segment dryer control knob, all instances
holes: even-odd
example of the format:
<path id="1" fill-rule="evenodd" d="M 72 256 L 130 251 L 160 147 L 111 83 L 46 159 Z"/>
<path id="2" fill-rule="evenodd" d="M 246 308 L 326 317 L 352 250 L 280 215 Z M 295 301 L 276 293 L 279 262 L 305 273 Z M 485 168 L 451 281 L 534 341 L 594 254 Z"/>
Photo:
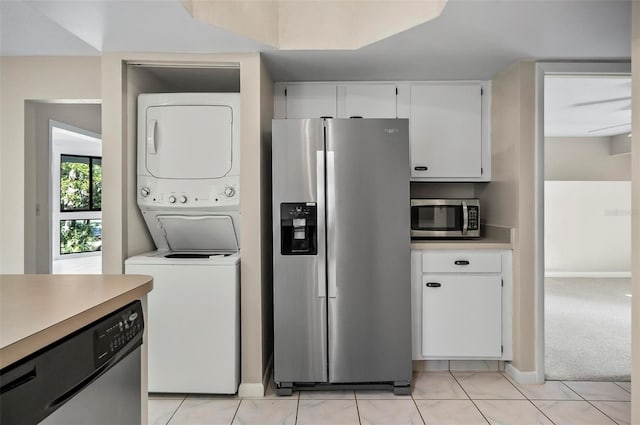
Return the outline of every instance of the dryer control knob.
<path id="1" fill-rule="evenodd" d="M 169 196 L 168 200 L 170 201 L 168 202 L 172 204 L 176 202 L 176 197 L 174 195 L 170 195 L 172 196 Z"/>
<path id="2" fill-rule="evenodd" d="M 181 198 L 179 199 L 180 203 L 184 203 L 183 204 L 187 202 L 187 197 L 183 195 L 179 197 Z"/>
<path id="3" fill-rule="evenodd" d="M 227 187 L 226 187 L 224 191 L 225 195 L 225 196 L 229 197 L 233 197 L 235 194 L 235 190 L 233 187 L 229 186 Z"/>
<path id="4" fill-rule="evenodd" d="M 147 187 L 142 187 L 141 190 L 141 194 L 143 197 L 147 197 L 150 193 L 150 189 Z"/>

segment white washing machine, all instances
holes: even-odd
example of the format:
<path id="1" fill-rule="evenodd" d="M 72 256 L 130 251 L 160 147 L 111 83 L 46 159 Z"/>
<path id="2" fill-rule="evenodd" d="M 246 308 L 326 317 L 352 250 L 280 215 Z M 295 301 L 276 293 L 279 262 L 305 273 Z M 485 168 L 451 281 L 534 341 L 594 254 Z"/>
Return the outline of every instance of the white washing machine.
<path id="1" fill-rule="evenodd" d="M 205 253 L 162 251 L 155 251 L 129 258 L 125 263 L 126 274 L 144 274 L 154 276 L 153 289 L 148 295 L 147 331 L 148 335 L 148 383 L 150 392 L 171 393 L 209 393 L 232 394 L 237 392 L 240 374 L 240 318 L 239 314 L 240 290 L 240 257 L 238 253 L 209 255 Z"/>
<path id="2" fill-rule="evenodd" d="M 164 393 L 209 393 L 232 394 L 237 392 L 240 373 L 240 326 L 240 248 L 239 244 L 240 192 L 240 93 L 163 93 L 139 95 L 138 102 L 137 180 L 137 203 L 157 249 L 125 260 L 125 272 L 129 274 L 146 274 L 154 277 L 154 288 L 148 296 L 148 335 L 149 391 Z"/>

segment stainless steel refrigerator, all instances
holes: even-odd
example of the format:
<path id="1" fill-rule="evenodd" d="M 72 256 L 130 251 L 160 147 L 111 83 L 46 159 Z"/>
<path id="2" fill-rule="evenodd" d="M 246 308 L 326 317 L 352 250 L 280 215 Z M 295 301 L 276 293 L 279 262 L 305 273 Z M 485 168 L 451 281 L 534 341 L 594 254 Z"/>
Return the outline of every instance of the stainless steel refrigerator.
<path id="1" fill-rule="evenodd" d="M 273 121 L 272 152 L 274 291 L 274 377 L 278 394 L 285 395 L 302 388 L 387 387 L 400 394 L 409 394 L 412 373 L 411 350 L 409 159 L 408 119 L 288 119 Z"/>

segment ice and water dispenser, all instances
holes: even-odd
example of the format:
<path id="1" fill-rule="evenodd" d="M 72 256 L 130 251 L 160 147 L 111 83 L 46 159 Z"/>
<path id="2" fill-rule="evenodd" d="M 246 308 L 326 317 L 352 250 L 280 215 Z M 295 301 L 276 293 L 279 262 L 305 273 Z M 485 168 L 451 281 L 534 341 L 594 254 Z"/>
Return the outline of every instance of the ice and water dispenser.
<path id="1" fill-rule="evenodd" d="M 281 203 L 280 208 L 281 244 L 281 255 L 317 255 L 317 207 L 316 203 L 308 202 L 303 203 Z"/>

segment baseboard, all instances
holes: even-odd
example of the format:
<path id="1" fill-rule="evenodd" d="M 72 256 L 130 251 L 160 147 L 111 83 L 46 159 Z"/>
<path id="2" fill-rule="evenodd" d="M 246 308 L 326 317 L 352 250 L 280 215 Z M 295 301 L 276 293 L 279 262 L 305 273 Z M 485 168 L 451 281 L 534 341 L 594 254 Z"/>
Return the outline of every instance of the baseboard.
<path id="1" fill-rule="evenodd" d="M 238 390 L 238 397 L 264 397 L 267 388 L 271 377 L 271 373 L 273 365 L 273 353 L 268 362 L 262 379 L 262 383 L 241 383 Z"/>
<path id="2" fill-rule="evenodd" d="M 242 398 L 243 397 L 263 397 L 265 393 L 265 388 L 264 384 L 260 383 L 241 383 L 238 390 L 238 396 Z"/>
<path id="3" fill-rule="evenodd" d="M 631 278 L 631 272 L 583 272 L 577 271 L 569 272 L 545 271 L 545 277 L 558 278 Z"/>
<path id="4" fill-rule="evenodd" d="M 509 375 L 516 383 L 525 385 L 528 384 L 540 384 L 544 382 L 538 379 L 538 375 L 536 371 L 527 372 L 523 372 L 518 369 L 511 364 L 513 363 L 507 363 L 505 366 L 505 373 Z"/>

